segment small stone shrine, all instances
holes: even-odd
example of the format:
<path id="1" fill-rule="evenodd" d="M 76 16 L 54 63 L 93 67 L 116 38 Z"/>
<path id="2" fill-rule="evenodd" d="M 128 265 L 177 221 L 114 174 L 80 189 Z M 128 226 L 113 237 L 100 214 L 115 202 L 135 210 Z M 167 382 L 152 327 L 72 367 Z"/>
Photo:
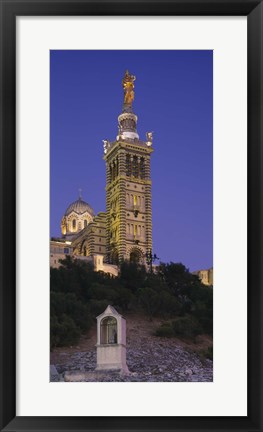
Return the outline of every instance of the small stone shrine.
<path id="1" fill-rule="evenodd" d="M 129 372 L 126 362 L 126 321 L 112 306 L 108 305 L 105 311 L 97 317 L 97 365 L 96 370 L 113 371 L 119 371 L 124 374 L 128 374 Z"/>

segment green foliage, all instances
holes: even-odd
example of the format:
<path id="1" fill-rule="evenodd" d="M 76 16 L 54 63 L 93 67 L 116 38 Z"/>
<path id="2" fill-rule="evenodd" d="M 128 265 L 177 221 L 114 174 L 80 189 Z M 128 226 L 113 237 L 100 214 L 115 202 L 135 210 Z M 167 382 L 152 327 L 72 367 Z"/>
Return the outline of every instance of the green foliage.
<path id="1" fill-rule="evenodd" d="M 155 334 L 156 336 L 184 338 L 194 340 L 197 335 L 202 333 L 202 328 L 197 320 L 192 316 L 187 316 L 183 317 L 179 317 L 171 321 L 163 323 L 156 331 Z"/>
<path id="2" fill-rule="evenodd" d="M 50 276 L 51 294 L 50 300 L 51 320 L 51 346 L 60 346 L 67 344 L 73 344 L 73 339 L 77 342 L 81 333 L 88 331 L 97 316 L 101 314 L 110 303 L 122 313 L 129 312 L 140 312 L 151 318 L 156 316 L 170 321 L 158 329 L 156 334 L 168 337 L 174 336 L 179 337 L 194 337 L 198 334 L 203 333 L 212 334 L 213 324 L 213 290 L 202 284 L 197 276 L 191 274 L 187 268 L 182 264 L 171 263 L 167 264 L 161 263 L 157 273 L 148 273 L 144 266 L 133 263 L 123 262 L 120 267 L 120 273 L 118 277 L 113 277 L 101 272 L 95 272 L 90 264 L 81 260 L 72 260 L 68 255 L 65 260 L 62 260 L 60 268 L 56 269 L 51 268 Z"/>
<path id="3" fill-rule="evenodd" d="M 156 330 L 155 335 L 159 337 L 172 337 L 174 336 L 174 332 L 171 323 L 167 322 L 165 323 L 164 323 Z"/>
<path id="4" fill-rule="evenodd" d="M 202 328 L 204 333 L 211 335 L 213 334 L 213 292 L 211 288 L 202 285 L 202 286 L 197 288 L 192 295 L 193 303 L 192 310 L 192 314 L 199 322 Z"/>
<path id="5" fill-rule="evenodd" d="M 69 346 L 78 343 L 81 333 L 80 329 L 76 325 L 72 319 L 72 318 L 64 314 L 59 318 L 55 315 L 51 316 L 50 329 L 50 342 L 51 348 L 62 346 Z"/>
<path id="6" fill-rule="evenodd" d="M 162 316 L 167 317 L 171 317 L 175 316 L 180 315 L 180 314 L 182 310 L 182 305 L 180 301 L 168 291 L 163 289 L 164 290 L 160 291 L 158 296 L 159 298 L 159 312 Z"/>
<path id="7" fill-rule="evenodd" d="M 60 317 L 65 315 L 69 316 L 80 329 L 85 331 L 89 329 L 91 325 L 91 321 L 90 310 L 88 306 L 77 299 L 76 295 L 72 293 L 67 293 L 51 292 L 50 297 L 50 311 L 51 317 L 54 316 Z"/>
<path id="8" fill-rule="evenodd" d="M 99 315 L 105 310 L 109 303 L 110 302 L 106 299 L 96 300 L 98 299 L 91 299 L 90 302 L 90 307 L 92 314 L 92 315 L 94 318 L 94 319 Z"/>
<path id="9" fill-rule="evenodd" d="M 200 352 L 200 353 L 202 356 L 203 357 L 208 359 L 213 360 L 213 346 L 207 346 L 209 347 L 205 349 Z"/>
<path id="10" fill-rule="evenodd" d="M 119 285 L 115 287 L 116 298 L 115 299 L 115 304 L 118 305 L 119 309 L 124 312 L 130 310 L 134 310 L 136 305 L 136 299 L 132 291 L 127 288 L 120 285 Z"/>
<path id="11" fill-rule="evenodd" d="M 210 359 L 211 360 L 213 360 L 213 346 L 209 346 L 207 349 L 206 357 Z"/>
<path id="12" fill-rule="evenodd" d="M 148 316 L 152 317 L 152 316 L 157 314 L 158 310 L 159 301 L 159 297 L 155 290 L 151 289 L 153 288 L 145 287 L 147 288 L 140 289 L 138 293 L 138 297 L 139 303 Z"/>
<path id="13" fill-rule="evenodd" d="M 199 323 L 194 317 L 190 316 L 185 316 L 172 321 L 172 325 L 173 331 L 175 336 L 180 337 L 194 339 L 197 335 L 202 333 L 202 329 Z"/>
<path id="14" fill-rule="evenodd" d="M 133 292 L 135 292 L 143 285 L 146 278 L 147 273 L 146 272 L 145 266 L 138 264 L 134 263 L 130 263 L 126 261 L 125 261 L 121 264 L 120 269 L 120 271 L 119 280 L 121 284 L 122 285 Z"/>

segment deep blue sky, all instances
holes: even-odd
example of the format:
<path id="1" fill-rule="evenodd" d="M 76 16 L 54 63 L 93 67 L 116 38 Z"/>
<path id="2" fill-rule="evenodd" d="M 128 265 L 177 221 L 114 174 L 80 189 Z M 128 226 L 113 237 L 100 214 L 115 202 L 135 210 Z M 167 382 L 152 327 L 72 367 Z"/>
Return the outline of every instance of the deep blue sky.
<path id="1" fill-rule="evenodd" d="M 51 197 L 51 236 L 60 236 L 60 221 L 68 205 L 78 198 L 78 189 L 82 189 L 83 199 L 91 205 L 96 213 L 105 210 L 105 163 L 103 159 L 103 146 L 102 139 L 114 140 L 117 134 L 117 118 L 122 109 L 123 93 L 121 82 L 126 69 L 136 76 L 134 110 L 138 118 L 138 132 L 141 139 L 145 139 L 145 132 L 154 131 L 153 150 L 151 162 L 152 185 L 153 235 L 153 250 L 163 262 L 181 262 L 191 270 L 212 267 L 213 171 L 213 55 L 212 51 L 120 51 L 59 51 L 50 52 L 50 87 L 51 115 L 50 119 Z"/>

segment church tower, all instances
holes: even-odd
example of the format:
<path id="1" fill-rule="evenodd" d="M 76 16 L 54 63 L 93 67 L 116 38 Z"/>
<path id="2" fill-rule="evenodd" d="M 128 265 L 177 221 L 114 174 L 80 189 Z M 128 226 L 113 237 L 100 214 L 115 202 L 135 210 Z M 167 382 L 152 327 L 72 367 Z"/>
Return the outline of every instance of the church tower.
<path id="1" fill-rule="evenodd" d="M 124 92 L 124 97 L 122 113 L 118 116 L 118 133 L 116 141 L 110 142 L 104 139 L 104 159 L 106 164 L 106 256 L 109 263 L 116 264 L 124 260 L 146 263 L 146 254 L 152 253 L 152 221 L 151 198 L 150 158 L 152 151 L 152 132 L 147 132 L 145 141 L 140 140 L 137 130 L 137 116 L 133 113 L 134 89 L 135 76 L 126 71 L 122 84 Z"/>

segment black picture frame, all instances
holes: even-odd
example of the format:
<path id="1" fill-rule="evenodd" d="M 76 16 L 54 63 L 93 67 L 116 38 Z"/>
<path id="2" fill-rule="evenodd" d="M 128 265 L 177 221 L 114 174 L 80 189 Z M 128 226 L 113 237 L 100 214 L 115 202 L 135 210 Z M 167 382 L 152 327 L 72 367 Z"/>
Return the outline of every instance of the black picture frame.
<path id="1" fill-rule="evenodd" d="M 260 0 L 205 0 L 133 1 L 45 0 L 0 0 L 1 10 L 0 22 L 1 36 L 1 101 L 1 205 L 0 220 L 1 224 L 0 305 L 1 344 L 0 355 L 0 431 L 77 431 L 82 430 L 93 431 L 126 430 L 133 431 L 160 430 L 193 431 L 209 430 L 216 431 L 263 431 L 261 407 L 262 401 L 262 346 L 262 317 L 263 313 L 262 300 L 262 211 L 263 153 L 262 148 L 263 78 L 263 6 Z M 146 15 L 237 16 L 247 16 L 248 34 L 248 285 L 248 415 L 243 417 L 80 417 L 16 417 L 16 229 L 16 48 L 16 16 L 29 16 L 133 15 L 140 16 Z"/>

